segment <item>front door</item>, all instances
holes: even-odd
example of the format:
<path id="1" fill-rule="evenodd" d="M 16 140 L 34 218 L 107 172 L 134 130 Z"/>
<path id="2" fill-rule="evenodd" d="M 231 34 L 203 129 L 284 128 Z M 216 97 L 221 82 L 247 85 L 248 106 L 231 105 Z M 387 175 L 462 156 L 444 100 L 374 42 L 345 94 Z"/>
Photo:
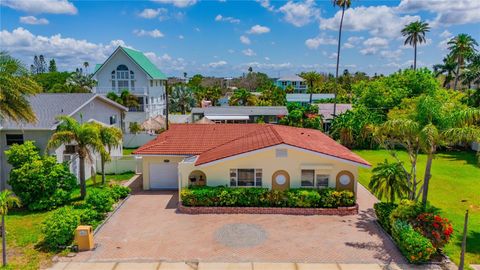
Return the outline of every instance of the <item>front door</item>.
<path id="1" fill-rule="evenodd" d="M 284 190 L 290 188 L 290 179 L 289 175 L 286 171 L 282 170 L 278 170 L 280 171 L 276 171 L 272 176 L 272 189 L 277 190 Z"/>

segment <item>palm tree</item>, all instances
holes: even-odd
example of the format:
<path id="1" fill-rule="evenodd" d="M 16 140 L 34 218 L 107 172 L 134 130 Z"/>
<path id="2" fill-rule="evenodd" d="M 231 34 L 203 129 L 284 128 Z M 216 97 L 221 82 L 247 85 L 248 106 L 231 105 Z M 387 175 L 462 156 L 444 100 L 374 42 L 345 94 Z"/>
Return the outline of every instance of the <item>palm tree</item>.
<path id="1" fill-rule="evenodd" d="M 450 88 L 450 83 L 456 76 L 456 70 L 457 64 L 452 57 L 445 57 L 443 60 L 443 64 L 437 64 L 433 66 L 436 78 L 442 74 L 446 75 L 445 76 L 443 84 L 443 87 L 446 87 Z"/>
<path id="2" fill-rule="evenodd" d="M 129 92 L 129 90 L 125 89 L 121 91 L 120 96 L 115 93 L 116 92 L 111 92 L 107 93 L 106 97 L 126 107 L 131 108 L 139 108 L 140 106 L 139 102 L 137 97 Z"/>
<path id="3" fill-rule="evenodd" d="M 192 109 L 190 108 L 195 104 L 195 100 L 193 95 L 193 91 L 191 89 L 184 85 L 177 85 L 172 87 L 172 90 L 170 94 L 170 98 L 169 100 L 171 108 L 171 111 L 180 112 L 183 114 L 185 114 Z"/>
<path id="4" fill-rule="evenodd" d="M 454 85 L 454 90 L 458 89 L 457 88 L 458 80 L 461 75 L 460 70 L 463 66 L 466 58 L 472 55 L 476 51 L 475 46 L 479 46 L 475 39 L 473 39 L 470 35 L 466 34 L 460 34 L 450 40 L 447 44 L 449 45 L 448 49 L 450 50 L 450 56 L 454 58 L 457 62 L 457 68 Z"/>
<path id="5" fill-rule="evenodd" d="M 36 122 L 36 117 L 27 99 L 28 96 L 41 92 L 41 87 L 32 79 L 28 75 L 27 71 L 17 59 L 13 58 L 4 51 L 0 51 L 0 119 L 8 119 L 17 122 Z"/>
<path id="6" fill-rule="evenodd" d="M 404 44 L 405 45 L 409 44 L 413 46 L 414 48 L 414 62 L 413 69 L 416 70 L 417 54 L 417 44 L 425 43 L 426 41 L 426 37 L 425 39 L 426 32 L 429 32 L 430 30 L 429 24 L 425 22 L 421 21 L 415 21 L 417 22 L 412 22 L 404 27 L 401 31 L 402 35 L 406 37 Z"/>
<path id="7" fill-rule="evenodd" d="M 394 202 L 396 198 L 402 198 L 408 193 L 409 189 L 406 179 L 408 178 L 400 162 L 389 163 L 387 159 L 382 163 L 379 163 L 372 171 L 373 174 L 369 183 L 369 188 L 377 195 L 379 199 L 386 198 L 388 202 Z"/>
<path id="8" fill-rule="evenodd" d="M 312 104 L 313 98 L 313 94 L 315 91 L 315 86 L 317 82 L 321 80 L 322 77 L 323 76 L 315 71 L 310 71 L 312 72 L 303 72 L 298 75 L 305 80 L 307 84 L 309 93 L 310 93 L 309 103 Z"/>
<path id="9" fill-rule="evenodd" d="M 71 143 L 76 144 L 76 150 L 79 157 L 80 165 L 79 172 L 80 170 L 80 179 L 81 199 L 85 198 L 86 194 L 85 163 L 85 159 L 93 160 L 92 156 L 92 152 L 96 152 L 104 155 L 105 149 L 100 137 L 99 131 L 97 127 L 90 123 L 79 123 L 74 118 L 67 116 L 59 116 L 57 119 L 62 122 L 57 127 L 57 129 L 48 142 L 47 147 L 49 149 L 57 148 L 61 145 Z"/>
<path id="10" fill-rule="evenodd" d="M 96 124 L 99 130 L 99 134 L 102 145 L 106 147 L 106 151 L 101 151 L 101 159 L 102 181 L 102 185 L 104 185 L 106 177 L 105 174 L 105 162 L 110 161 L 111 157 L 111 152 L 112 148 L 120 147 L 123 135 L 121 130 L 116 127 L 112 127 L 106 126 L 100 124 Z"/>
<path id="11" fill-rule="evenodd" d="M 89 74 L 88 73 L 89 62 L 85 61 L 83 64 L 83 65 L 85 69 L 85 75 Z"/>
<path id="12" fill-rule="evenodd" d="M 345 10 L 349 8 L 351 5 L 351 0 L 332 0 L 334 6 L 338 6 L 342 9 L 341 22 L 340 20 L 339 32 L 337 50 L 336 68 L 335 85 L 334 105 L 333 112 L 334 117 L 336 116 L 337 92 L 337 83 L 339 72 L 340 51 L 341 45 L 342 28 Z"/>
<path id="13" fill-rule="evenodd" d="M 473 54 L 468 60 L 470 64 L 466 65 L 465 69 L 461 76 L 462 82 L 464 85 L 468 85 L 469 89 L 470 89 L 472 84 L 476 84 L 478 89 L 479 88 L 480 88 L 480 53 L 475 53 L 477 54 Z"/>
<path id="14" fill-rule="evenodd" d="M 230 98 L 229 101 L 229 105 L 236 106 L 251 106 L 255 105 L 256 101 L 256 99 L 254 95 L 250 92 L 245 89 L 241 88 L 243 89 L 236 90 Z"/>
<path id="15" fill-rule="evenodd" d="M 93 78 L 93 74 L 88 75 L 84 75 L 82 69 L 80 68 L 71 74 L 69 78 L 67 78 L 66 83 L 67 85 L 74 86 L 85 89 L 85 90 L 90 91 L 96 85 L 96 81 Z"/>
<path id="16" fill-rule="evenodd" d="M 2 248 L 3 264 L 4 268 L 7 264 L 6 243 L 5 216 L 9 213 L 8 212 L 9 209 L 15 207 L 20 207 L 21 205 L 20 201 L 17 197 L 13 196 L 12 192 L 9 190 L 5 190 L 0 193 L 0 214 L 2 217 L 2 226 L 1 230 L 2 236 Z"/>

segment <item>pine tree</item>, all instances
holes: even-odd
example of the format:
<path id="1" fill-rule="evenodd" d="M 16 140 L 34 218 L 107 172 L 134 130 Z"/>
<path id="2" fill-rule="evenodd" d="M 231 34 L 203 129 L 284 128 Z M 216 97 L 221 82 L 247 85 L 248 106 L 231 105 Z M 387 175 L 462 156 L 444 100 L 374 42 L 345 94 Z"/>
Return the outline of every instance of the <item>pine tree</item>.
<path id="1" fill-rule="evenodd" d="M 49 62 L 49 64 L 48 71 L 51 72 L 57 72 L 56 62 L 55 59 L 51 59 Z"/>

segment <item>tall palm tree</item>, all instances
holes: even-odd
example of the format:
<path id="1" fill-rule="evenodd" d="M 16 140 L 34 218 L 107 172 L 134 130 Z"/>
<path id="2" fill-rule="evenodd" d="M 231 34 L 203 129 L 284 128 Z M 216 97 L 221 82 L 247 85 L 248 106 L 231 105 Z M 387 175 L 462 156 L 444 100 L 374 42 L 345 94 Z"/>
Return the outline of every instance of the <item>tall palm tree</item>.
<path id="1" fill-rule="evenodd" d="M 409 188 L 406 180 L 407 176 L 400 162 L 389 163 L 386 159 L 383 163 L 379 163 L 372 171 L 373 174 L 369 183 L 369 187 L 381 200 L 384 196 L 389 202 L 394 202 L 396 198 L 402 198 L 409 192 Z"/>
<path id="2" fill-rule="evenodd" d="M 28 96 L 41 92 L 41 87 L 32 79 L 28 75 L 27 71 L 17 59 L 13 58 L 4 51 L 0 51 L 0 119 L 8 119 L 17 122 L 36 122 L 36 117 L 27 99 Z"/>
<path id="3" fill-rule="evenodd" d="M 475 53 L 477 54 L 474 54 L 468 59 L 469 63 L 465 68 L 461 76 L 462 82 L 464 85 L 468 85 L 469 89 L 470 89 L 472 84 L 476 84 L 478 89 L 479 87 L 480 89 L 480 53 Z"/>
<path id="4" fill-rule="evenodd" d="M 412 22 L 405 26 L 401 31 L 402 35 L 406 37 L 404 44 L 404 46 L 408 44 L 413 46 L 414 48 L 414 62 L 413 69 L 416 70 L 417 54 L 417 44 L 425 43 L 426 42 L 426 38 L 425 37 L 426 33 L 430 31 L 430 28 L 428 23 L 419 20 L 419 21 Z"/>
<path id="5" fill-rule="evenodd" d="M 457 88 L 458 80 L 461 75 L 460 71 L 464 64 L 466 58 L 472 55 L 476 51 L 475 46 L 479 46 L 478 45 L 477 41 L 468 34 L 460 34 L 450 40 L 447 44 L 449 45 L 448 49 L 450 50 L 450 56 L 454 58 L 457 62 L 457 68 L 454 85 L 454 90 L 458 89 Z"/>
<path id="6" fill-rule="evenodd" d="M 173 86 L 171 90 L 169 102 L 170 102 L 171 110 L 177 112 L 182 112 L 180 113 L 185 114 L 192 109 L 190 108 L 195 104 L 195 100 L 193 95 L 193 91 L 188 87 L 184 85 L 180 85 Z"/>
<path id="7" fill-rule="evenodd" d="M 311 71 L 309 72 L 303 72 L 299 74 L 299 77 L 303 78 L 306 82 L 308 87 L 308 90 L 310 94 L 309 103 L 312 104 L 313 100 L 313 94 L 315 91 L 315 86 L 321 79 L 322 77 L 323 76 L 315 71 Z"/>
<path id="8" fill-rule="evenodd" d="M 332 0 L 334 6 L 339 6 L 342 10 L 341 19 L 339 29 L 338 42 L 337 49 L 336 70 L 335 82 L 335 86 L 334 105 L 333 112 L 334 118 L 336 115 L 337 93 L 337 84 L 339 72 L 340 51 L 341 45 L 341 41 L 343 22 L 345 10 L 349 8 L 351 5 L 351 0 Z"/>
<path id="9" fill-rule="evenodd" d="M 79 172 L 80 170 L 80 179 L 81 198 L 83 199 L 86 195 L 85 163 L 85 159 L 93 160 L 92 156 L 93 152 L 100 153 L 101 155 L 105 155 L 105 149 L 100 137 L 100 133 L 98 129 L 94 124 L 88 123 L 79 123 L 74 118 L 67 116 L 59 116 L 57 119 L 62 122 L 57 127 L 55 132 L 48 141 L 47 148 L 50 149 L 56 148 L 64 144 L 72 143 L 76 144 L 76 150 L 79 157 L 80 165 Z"/>
<path id="10" fill-rule="evenodd" d="M 85 75 L 89 74 L 88 73 L 89 62 L 85 61 L 83 64 L 83 65 L 85 69 Z"/>
<path id="11" fill-rule="evenodd" d="M 2 217 L 1 231 L 2 235 L 2 250 L 3 264 L 4 268 L 7 264 L 6 243 L 5 216 L 9 213 L 8 212 L 9 209 L 15 207 L 20 207 L 21 205 L 20 201 L 17 197 L 13 196 L 13 193 L 9 190 L 5 190 L 0 193 L 0 214 Z"/>
<path id="12" fill-rule="evenodd" d="M 251 106 L 255 105 L 256 101 L 256 99 L 254 95 L 250 92 L 245 89 L 241 88 L 243 89 L 236 90 L 230 98 L 229 101 L 229 105 L 238 106 Z"/>
<path id="13" fill-rule="evenodd" d="M 102 181 L 102 185 L 104 185 L 106 180 L 105 169 L 105 162 L 110 161 L 111 159 L 111 150 L 121 145 L 122 138 L 123 136 L 122 132 L 119 128 L 106 126 L 100 124 L 96 124 L 99 130 L 99 134 L 102 145 L 106 147 L 106 151 L 102 151 L 100 158 L 101 158 Z"/>
<path id="14" fill-rule="evenodd" d="M 452 80 L 456 77 L 456 70 L 457 64 L 453 58 L 448 56 L 443 59 L 443 63 L 434 65 L 433 67 L 435 74 L 436 78 L 442 74 L 446 75 L 445 76 L 443 84 L 443 87 L 447 87 L 450 88 L 450 84 Z"/>

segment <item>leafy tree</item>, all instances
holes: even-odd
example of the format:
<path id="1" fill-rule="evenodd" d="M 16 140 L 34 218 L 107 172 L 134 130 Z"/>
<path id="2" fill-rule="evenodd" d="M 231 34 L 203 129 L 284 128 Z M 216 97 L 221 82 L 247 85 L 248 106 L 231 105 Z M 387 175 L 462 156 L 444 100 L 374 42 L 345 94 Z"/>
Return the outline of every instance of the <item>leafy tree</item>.
<path id="1" fill-rule="evenodd" d="M 123 135 L 121 130 L 116 127 L 112 127 L 106 126 L 100 124 L 96 124 L 99 131 L 99 135 L 102 145 L 106 147 L 106 151 L 102 151 L 100 156 L 101 160 L 102 180 L 102 185 L 104 185 L 106 180 L 105 171 L 105 162 L 110 161 L 111 159 L 111 152 L 112 148 L 120 147 Z"/>
<path id="2" fill-rule="evenodd" d="M 36 117 L 27 99 L 28 96 L 33 95 L 41 91 L 41 87 L 29 76 L 26 70 L 22 65 L 19 60 L 13 58 L 4 51 L 0 52 L 0 118 L 11 120 L 17 122 L 36 122 Z"/>
<path id="3" fill-rule="evenodd" d="M 276 86 L 272 83 L 267 87 L 265 87 L 262 91 L 258 101 L 256 105 L 261 106 L 285 106 L 286 102 L 286 93 L 280 88 Z"/>
<path id="4" fill-rule="evenodd" d="M 290 94 L 295 92 L 293 91 L 295 90 L 293 86 L 292 85 L 288 85 L 285 89 L 285 92 Z"/>
<path id="5" fill-rule="evenodd" d="M 406 37 L 404 44 L 405 45 L 409 44 L 413 46 L 414 48 L 414 62 L 413 69 L 416 70 L 417 54 L 417 45 L 426 42 L 426 38 L 425 37 L 426 33 L 430 31 L 430 28 L 428 23 L 419 20 L 419 21 L 412 22 L 407 25 L 403 28 L 401 32 L 404 37 Z"/>
<path id="6" fill-rule="evenodd" d="M 178 84 L 171 87 L 171 91 L 169 94 L 169 110 L 173 112 L 179 112 L 185 114 L 190 111 L 195 104 L 195 100 L 192 89 L 187 86 L 182 84 Z"/>
<path id="7" fill-rule="evenodd" d="M 389 163 L 387 159 L 383 163 L 379 163 L 372 171 L 372 175 L 371 179 L 369 183 L 369 187 L 377 196 L 380 199 L 386 198 L 388 202 L 394 202 L 396 198 L 402 198 L 409 192 L 409 187 L 406 180 L 407 176 L 400 162 Z"/>
<path id="8" fill-rule="evenodd" d="M 303 72 L 298 75 L 305 80 L 307 84 L 308 90 L 310 94 L 309 102 L 311 105 L 313 98 L 313 94 L 315 91 L 314 89 L 317 82 L 321 80 L 322 76 L 322 75 L 314 71 L 310 71 L 312 72 Z"/>
<path id="9" fill-rule="evenodd" d="M 34 74 L 38 74 L 45 73 L 47 70 L 46 62 L 44 56 L 42 55 L 38 55 L 40 56 L 35 55 L 33 64 L 31 66 L 31 73 Z"/>
<path id="10" fill-rule="evenodd" d="M 436 77 L 440 77 L 438 76 L 443 75 L 445 76 L 443 82 L 442 86 L 450 88 L 450 84 L 452 80 L 456 77 L 456 70 L 457 64 L 453 58 L 448 56 L 443 59 L 443 63 L 434 65 L 433 67 L 435 74 Z"/>
<path id="11" fill-rule="evenodd" d="M 70 198 L 70 194 L 76 186 L 76 177 L 69 171 L 69 167 L 65 164 L 59 164 L 54 156 L 41 156 L 32 141 L 27 141 L 21 145 L 14 144 L 10 149 L 6 151 L 8 162 L 13 165 L 8 182 L 12 189 L 15 193 L 30 210 L 39 210 L 55 208 L 67 202 Z"/>
<path id="12" fill-rule="evenodd" d="M 216 86 L 212 87 L 204 87 L 200 86 L 200 87 L 193 88 L 193 93 L 197 102 L 198 105 L 201 105 L 201 101 L 203 100 L 207 100 L 211 101 L 213 106 L 215 106 L 220 98 L 221 98 L 222 94 L 221 88 Z"/>
<path id="13" fill-rule="evenodd" d="M 78 123 L 74 118 L 67 116 L 59 116 L 58 119 L 61 123 L 57 127 L 55 132 L 50 139 L 47 146 L 49 149 L 56 148 L 63 144 L 72 143 L 76 143 L 76 150 L 79 157 L 80 165 L 79 172 L 80 170 L 80 177 L 81 199 L 85 198 L 86 194 L 85 164 L 85 159 L 93 160 L 92 155 L 95 152 L 104 155 L 105 150 L 101 140 L 98 128 L 94 125 L 90 123 Z"/>
<path id="14" fill-rule="evenodd" d="M 67 85 L 80 87 L 85 89 L 89 91 L 96 85 L 96 81 L 93 78 L 93 74 L 88 75 L 84 75 L 82 69 L 77 69 L 76 72 L 72 73 L 68 79 L 66 80 Z"/>
<path id="15" fill-rule="evenodd" d="M 454 58 L 457 62 L 457 67 L 454 85 L 454 90 L 458 89 L 457 88 L 458 80 L 461 74 L 461 70 L 460 70 L 463 66 L 466 58 L 472 55 L 476 51 L 475 46 L 478 46 L 478 44 L 474 38 L 467 34 L 460 34 L 450 40 L 447 44 L 449 45 L 448 49 L 450 50 L 450 56 Z"/>
<path id="16" fill-rule="evenodd" d="M 256 97 L 250 92 L 245 89 L 241 89 L 235 90 L 233 94 L 230 98 L 229 101 L 229 105 L 234 106 L 254 106 L 256 103 Z"/>
<path id="17" fill-rule="evenodd" d="M 67 89 L 66 84 L 67 79 L 71 76 L 71 73 L 67 72 L 59 72 L 54 71 L 46 73 L 41 73 L 33 75 L 32 78 L 43 88 L 43 92 L 58 92 L 61 87 L 61 92 L 65 92 L 65 89 Z"/>
<path id="18" fill-rule="evenodd" d="M 188 83 L 188 86 L 192 87 L 190 88 L 195 88 L 200 87 L 203 79 L 203 76 L 199 74 L 195 74 L 192 78 L 191 77 Z"/>
<path id="19" fill-rule="evenodd" d="M 21 205 L 20 200 L 12 194 L 12 192 L 8 190 L 3 190 L 0 194 L 0 214 L 2 217 L 1 234 L 2 232 L 2 249 L 3 267 L 6 267 L 7 263 L 7 253 L 6 248 L 7 250 L 6 240 L 5 217 L 8 213 L 8 209 L 15 207 L 20 207 Z"/>
<path id="20" fill-rule="evenodd" d="M 469 63 L 466 65 L 465 69 L 461 75 L 462 83 L 462 84 L 467 85 L 470 90 L 472 84 L 476 84 L 478 90 L 480 87 L 480 53 L 476 53 L 478 54 L 473 54 L 469 57 L 467 59 Z"/>
<path id="21" fill-rule="evenodd" d="M 136 96 L 129 92 L 130 91 L 126 89 L 121 91 L 120 96 L 118 96 L 115 92 L 111 92 L 107 93 L 106 97 L 126 107 L 131 108 L 139 108 L 140 106 L 138 99 Z"/>
<path id="22" fill-rule="evenodd" d="M 332 120 L 330 134 L 334 139 L 339 140 L 342 145 L 351 148 L 359 148 L 372 147 L 376 144 L 373 138 L 374 126 L 382 122 L 382 116 L 374 111 L 363 107 L 358 107 L 354 109 L 344 112 Z"/>
<path id="23" fill-rule="evenodd" d="M 322 130 L 322 122 L 323 122 L 321 117 L 318 113 L 318 106 L 309 104 L 310 105 L 303 106 L 297 103 L 288 103 L 287 106 L 288 111 L 288 115 L 280 119 L 279 123 L 283 125 L 298 127 L 308 128 Z"/>
<path id="24" fill-rule="evenodd" d="M 335 99 L 334 104 L 333 115 L 336 116 L 336 108 L 337 100 L 336 102 L 337 90 L 337 82 L 339 74 L 339 68 L 340 54 L 341 42 L 342 30 L 344 15 L 346 9 L 350 8 L 351 4 L 351 0 L 332 0 L 334 6 L 338 6 L 342 9 L 342 13 L 339 28 L 337 51 L 336 67 L 335 80 L 336 84 L 335 85 Z"/>
<path id="25" fill-rule="evenodd" d="M 143 130 L 142 129 L 140 125 L 136 122 L 130 122 L 129 125 L 129 129 L 130 133 L 134 134 L 138 134 L 138 133 Z"/>
<path id="26" fill-rule="evenodd" d="M 57 68 L 55 59 L 51 59 L 49 62 L 48 71 L 49 73 L 53 72 L 57 72 Z"/>

